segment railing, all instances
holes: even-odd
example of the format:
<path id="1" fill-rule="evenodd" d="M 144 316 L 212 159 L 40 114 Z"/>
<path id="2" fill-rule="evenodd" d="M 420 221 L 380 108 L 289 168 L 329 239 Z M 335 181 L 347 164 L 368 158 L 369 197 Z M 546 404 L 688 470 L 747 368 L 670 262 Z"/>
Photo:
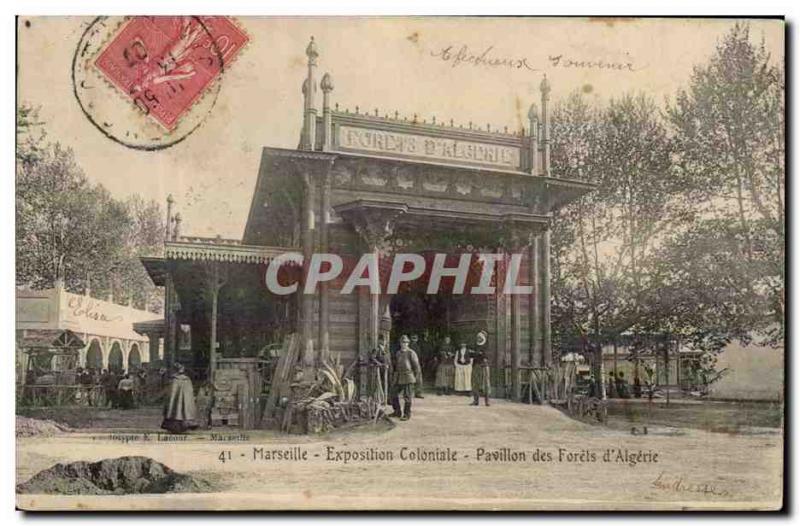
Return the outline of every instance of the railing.
<path id="1" fill-rule="evenodd" d="M 607 421 L 607 401 L 592 395 L 591 390 L 581 389 L 576 372 L 576 368 L 573 362 L 545 367 L 521 367 L 521 372 L 527 372 L 527 381 L 523 383 L 524 391 L 528 403 L 547 403 L 565 412 L 573 418 L 604 423 Z"/>
<path id="2" fill-rule="evenodd" d="M 105 407 L 108 403 L 105 387 L 98 385 L 23 385 L 18 387 L 17 399 L 21 406 L 35 407 L 54 406 L 82 406 Z"/>
<path id="3" fill-rule="evenodd" d="M 72 385 L 23 385 L 17 386 L 17 396 L 20 406 L 33 407 L 75 406 L 104 408 L 117 406 L 118 392 L 117 388 L 108 388 L 102 385 L 96 385 L 76 384 Z M 157 401 L 163 393 L 165 386 L 159 382 L 151 382 L 142 387 L 138 387 L 133 390 L 134 406 L 151 404 Z"/>

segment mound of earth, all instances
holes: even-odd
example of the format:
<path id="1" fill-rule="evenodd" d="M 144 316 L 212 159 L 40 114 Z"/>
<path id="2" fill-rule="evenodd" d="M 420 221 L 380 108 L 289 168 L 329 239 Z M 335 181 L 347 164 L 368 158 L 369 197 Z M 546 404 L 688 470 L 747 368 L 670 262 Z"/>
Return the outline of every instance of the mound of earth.
<path id="1" fill-rule="evenodd" d="M 75 495 L 95 495 L 180 492 L 204 492 L 210 489 L 208 483 L 185 474 L 178 473 L 166 466 L 148 457 L 138 456 L 126 456 L 118 458 L 101 460 L 97 462 L 78 461 L 66 464 L 57 464 L 36 474 L 30 480 L 17 486 L 17 493 Z"/>
<path id="2" fill-rule="evenodd" d="M 67 426 L 51 420 L 42 420 L 20 416 L 16 416 L 16 437 L 49 436 L 57 435 L 71 430 Z"/>

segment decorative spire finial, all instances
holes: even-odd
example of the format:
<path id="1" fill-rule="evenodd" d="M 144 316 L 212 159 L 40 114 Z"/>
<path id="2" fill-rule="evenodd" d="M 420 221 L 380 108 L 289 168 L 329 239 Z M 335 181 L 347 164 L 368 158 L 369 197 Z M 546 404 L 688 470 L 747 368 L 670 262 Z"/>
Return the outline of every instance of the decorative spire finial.
<path id="1" fill-rule="evenodd" d="M 334 85 L 331 78 L 329 73 L 325 73 L 321 80 L 320 86 L 323 92 L 328 93 L 334 90 Z"/>
<path id="2" fill-rule="evenodd" d="M 546 74 L 545 74 L 540 84 L 540 90 L 542 94 L 543 97 L 548 97 L 549 94 L 551 89 L 550 84 L 547 79 Z"/>
<path id="3" fill-rule="evenodd" d="M 311 36 L 310 41 L 306 49 L 306 54 L 308 58 L 310 63 L 316 64 L 316 60 L 319 55 L 315 41 L 313 36 Z"/>
<path id="4" fill-rule="evenodd" d="M 528 116 L 529 120 L 536 121 L 538 121 L 538 108 L 536 104 L 532 103 L 530 107 L 528 112 Z"/>

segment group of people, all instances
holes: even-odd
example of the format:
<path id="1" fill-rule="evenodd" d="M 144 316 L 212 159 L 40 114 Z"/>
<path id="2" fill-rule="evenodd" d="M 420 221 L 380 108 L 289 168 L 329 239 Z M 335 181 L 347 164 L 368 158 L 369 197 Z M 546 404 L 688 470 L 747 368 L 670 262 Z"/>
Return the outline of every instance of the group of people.
<path id="1" fill-rule="evenodd" d="M 436 368 L 435 387 L 438 394 L 461 393 L 470 393 L 473 398 L 471 405 L 478 406 L 482 396 L 486 406 L 490 406 L 489 399 L 491 388 L 491 372 L 487 347 L 488 336 L 485 331 L 481 331 L 477 334 L 474 348 L 468 348 L 468 342 L 463 340 L 459 343 L 459 348 L 454 350 L 451 345 L 451 340 L 449 336 L 445 336 L 443 343 L 439 349 L 436 359 Z"/>
<path id="2" fill-rule="evenodd" d="M 618 371 L 615 376 L 614 371 L 609 372 L 609 377 L 606 390 L 606 396 L 609 398 L 614 398 L 629 399 L 632 395 L 636 398 L 641 398 L 642 394 L 642 385 L 639 377 L 635 375 L 632 390 L 626 379 L 623 371 Z"/>
<path id="3" fill-rule="evenodd" d="M 75 372 L 75 382 L 87 388 L 80 395 L 87 397 L 86 402 L 89 406 L 100 407 L 108 407 L 122 409 L 131 409 L 142 404 L 146 391 L 148 379 L 148 374 L 144 367 L 134 372 L 127 372 L 116 370 L 86 368 L 78 367 Z"/>
<path id="4" fill-rule="evenodd" d="M 383 334 L 379 336 L 377 348 L 370 354 L 370 365 L 377 380 L 370 382 L 372 395 L 382 399 L 386 393 L 394 412 L 388 416 L 407 420 L 411 418 L 413 398 L 423 398 L 422 390 L 424 382 L 423 371 L 420 358 L 419 340 L 416 335 L 409 336 L 404 334 L 399 339 L 399 348 L 390 352 Z M 481 330 L 477 335 L 474 348 L 470 349 L 466 341 L 461 341 L 458 349 L 453 349 L 450 336 L 445 336 L 432 362 L 435 369 L 435 387 L 439 395 L 455 392 L 472 394 L 473 399 L 471 405 L 478 406 L 482 396 L 488 407 L 491 385 L 491 374 L 487 349 L 487 333 Z M 401 396 L 403 401 L 402 407 L 400 401 Z"/>

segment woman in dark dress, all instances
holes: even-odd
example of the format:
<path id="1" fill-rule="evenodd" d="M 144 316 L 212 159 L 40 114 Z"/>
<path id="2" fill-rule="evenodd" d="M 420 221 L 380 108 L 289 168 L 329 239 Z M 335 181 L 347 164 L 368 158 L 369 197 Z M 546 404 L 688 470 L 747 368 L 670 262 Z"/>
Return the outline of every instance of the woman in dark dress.
<path id="1" fill-rule="evenodd" d="M 436 358 L 437 362 L 435 382 L 435 386 L 439 395 L 450 393 L 454 387 L 454 383 L 455 367 L 453 361 L 454 355 L 449 336 L 445 336 L 444 340 L 440 347 Z"/>
<path id="2" fill-rule="evenodd" d="M 172 378 L 169 397 L 164 408 L 164 419 L 162 423 L 161 428 L 173 433 L 181 433 L 198 427 L 197 416 L 197 411 L 193 387 L 191 379 L 186 375 L 183 365 L 179 364 L 176 367 L 176 372 Z"/>

